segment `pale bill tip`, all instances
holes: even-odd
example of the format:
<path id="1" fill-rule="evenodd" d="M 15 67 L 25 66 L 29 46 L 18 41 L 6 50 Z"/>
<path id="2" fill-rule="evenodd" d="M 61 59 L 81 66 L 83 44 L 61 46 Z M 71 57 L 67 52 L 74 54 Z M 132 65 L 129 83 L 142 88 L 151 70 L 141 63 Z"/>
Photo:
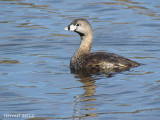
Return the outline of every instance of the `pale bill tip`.
<path id="1" fill-rule="evenodd" d="M 68 27 L 66 27 L 63 29 L 68 31 Z"/>

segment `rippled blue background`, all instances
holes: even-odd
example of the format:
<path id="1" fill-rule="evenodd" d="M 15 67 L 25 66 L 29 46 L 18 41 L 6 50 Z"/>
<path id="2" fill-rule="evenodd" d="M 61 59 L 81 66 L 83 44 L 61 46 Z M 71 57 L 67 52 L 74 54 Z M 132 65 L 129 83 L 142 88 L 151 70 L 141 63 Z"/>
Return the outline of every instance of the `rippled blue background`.
<path id="1" fill-rule="evenodd" d="M 150 1 L 146 0 L 87 0 L 83 1 L 65 0 L 0 0 L 0 87 L 0 118 L 3 120 L 14 119 L 3 115 L 34 114 L 35 118 L 21 116 L 19 119 L 41 120 L 60 119 L 66 119 L 109 120 L 160 120 L 160 114 L 160 46 L 160 7 L 159 0 L 154 0 Z M 79 75 L 75 75 L 70 73 L 69 65 L 70 59 L 78 47 L 80 42 L 80 38 L 76 33 L 64 31 L 64 27 L 68 26 L 73 19 L 82 17 L 87 19 L 92 25 L 94 33 L 94 39 L 92 51 L 100 51 L 116 53 L 136 61 L 145 65 L 120 73 L 108 78 L 104 75 L 94 75 L 86 77 Z"/>

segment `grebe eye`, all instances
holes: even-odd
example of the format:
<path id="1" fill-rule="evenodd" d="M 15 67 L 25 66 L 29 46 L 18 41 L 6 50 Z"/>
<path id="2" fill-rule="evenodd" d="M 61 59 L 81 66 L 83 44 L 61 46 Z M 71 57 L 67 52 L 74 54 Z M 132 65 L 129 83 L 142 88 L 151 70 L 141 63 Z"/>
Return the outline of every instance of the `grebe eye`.
<path id="1" fill-rule="evenodd" d="M 80 24 L 76 24 L 76 26 L 80 26 Z"/>

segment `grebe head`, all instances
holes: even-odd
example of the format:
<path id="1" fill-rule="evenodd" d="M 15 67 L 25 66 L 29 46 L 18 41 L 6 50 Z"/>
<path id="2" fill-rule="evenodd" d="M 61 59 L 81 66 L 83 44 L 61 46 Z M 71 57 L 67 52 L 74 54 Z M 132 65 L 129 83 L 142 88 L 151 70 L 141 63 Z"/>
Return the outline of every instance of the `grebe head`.
<path id="1" fill-rule="evenodd" d="M 84 36 L 88 34 L 92 33 L 92 29 L 91 26 L 88 21 L 82 18 L 78 19 L 73 20 L 69 26 L 64 28 L 65 30 L 72 31 L 76 32 L 82 36 Z"/>

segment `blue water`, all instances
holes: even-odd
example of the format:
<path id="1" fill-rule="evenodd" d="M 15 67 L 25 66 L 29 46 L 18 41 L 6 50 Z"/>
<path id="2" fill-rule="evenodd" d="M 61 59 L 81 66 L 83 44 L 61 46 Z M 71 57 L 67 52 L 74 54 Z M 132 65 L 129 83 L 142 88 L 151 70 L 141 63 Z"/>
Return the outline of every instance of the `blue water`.
<path id="1" fill-rule="evenodd" d="M 70 119 L 78 120 L 82 119 L 91 120 L 160 120 L 160 115 L 160 46 L 160 7 L 159 0 L 154 0 L 150 1 L 146 0 L 95 0 L 78 1 L 70 0 L 17 0 L 0 0 L 0 75 L 0 119 L 5 120 L 17 119 L 28 120 L 35 120 Z M 103 74 L 86 76 L 82 74 L 72 74 L 69 67 L 70 59 L 78 47 L 80 42 L 80 38 L 76 33 L 64 31 L 64 27 L 68 26 L 74 18 L 85 18 L 91 23 L 94 34 L 94 39 L 92 48 L 92 52 L 102 51 L 115 53 L 144 64 L 144 65 L 114 75 L 110 77 Z"/>

